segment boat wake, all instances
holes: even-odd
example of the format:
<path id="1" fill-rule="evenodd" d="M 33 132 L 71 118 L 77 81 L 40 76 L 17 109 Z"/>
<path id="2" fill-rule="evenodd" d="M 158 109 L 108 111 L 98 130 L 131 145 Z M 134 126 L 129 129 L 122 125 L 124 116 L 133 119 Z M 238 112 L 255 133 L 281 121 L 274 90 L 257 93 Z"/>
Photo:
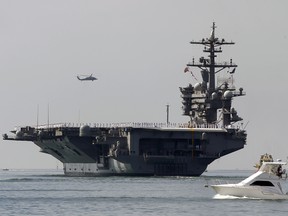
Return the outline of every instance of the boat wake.
<path id="1" fill-rule="evenodd" d="M 260 198 L 254 198 L 243 196 L 245 197 L 240 197 L 228 195 L 215 194 L 217 195 L 214 195 L 213 199 L 225 200 L 229 200 L 232 199 L 230 200 L 237 199 L 254 199 L 258 200 Z"/>

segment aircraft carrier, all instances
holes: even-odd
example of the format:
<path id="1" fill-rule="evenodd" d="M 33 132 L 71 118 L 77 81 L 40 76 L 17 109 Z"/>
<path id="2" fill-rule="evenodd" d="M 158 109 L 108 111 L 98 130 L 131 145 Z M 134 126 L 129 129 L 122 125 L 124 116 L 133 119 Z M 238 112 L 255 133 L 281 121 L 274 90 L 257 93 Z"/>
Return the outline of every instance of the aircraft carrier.
<path id="1" fill-rule="evenodd" d="M 71 124 L 55 124 L 18 127 L 9 134 L 3 134 L 4 140 L 25 141 L 31 141 L 40 147 L 40 151 L 51 155 L 63 163 L 64 173 L 70 176 L 130 175 L 187 176 L 199 176 L 205 171 L 208 165 L 216 159 L 241 149 L 246 145 L 246 132 L 241 125 L 242 118 L 238 116 L 237 111 L 232 106 L 232 98 L 245 95 L 242 88 L 236 89 L 233 82 L 233 75 L 237 67 L 231 59 L 226 62 L 219 63 L 215 61 L 217 55 L 221 53 L 223 45 L 233 45 L 234 43 L 215 37 L 215 23 L 213 23 L 211 35 L 199 41 L 191 41 L 191 45 L 204 45 L 203 51 L 208 57 L 200 57 L 197 63 L 194 59 L 186 65 L 184 72 L 191 74 L 191 78 L 195 80 L 195 84 L 189 84 L 185 87 L 180 87 L 182 100 L 183 115 L 187 116 L 187 123 L 178 124 L 166 123 L 159 124 L 151 123 L 128 123 L 77 125 Z M 195 70 L 200 72 L 201 81 L 196 81 Z M 216 79 L 216 74 L 222 72 L 223 76 Z"/>

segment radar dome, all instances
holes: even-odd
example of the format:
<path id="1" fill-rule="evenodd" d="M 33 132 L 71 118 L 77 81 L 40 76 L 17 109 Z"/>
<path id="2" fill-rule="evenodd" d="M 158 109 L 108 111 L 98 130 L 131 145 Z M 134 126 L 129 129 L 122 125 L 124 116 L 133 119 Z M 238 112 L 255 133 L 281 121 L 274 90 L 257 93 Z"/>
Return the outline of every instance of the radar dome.
<path id="1" fill-rule="evenodd" d="M 16 130 L 16 134 L 14 135 L 16 135 L 16 139 L 19 139 L 23 137 L 23 132 L 18 130 L 17 132 Z"/>
<path id="2" fill-rule="evenodd" d="M 90 136 L 90 127 L 87 125 L 82 125 L 79 130 L 79 136 L 82 137 L 86 136 Z"/>
<path id="3" fill-rule="evenodd" d="M 211 96 L 212 97 L 212 101 L 213 100 L 217 99 L 217 93 L 215 92 L 213 92 Z"/>
<path id="4" fill-rule="evenodd" d="M 233 93 L 230 91 L 228 90 L 224 92 L 224 99 L 231 99 L 233 97 Z"/>
<path id="5" fill-rule="evenodd" d="M 201 91 L 202 88 L 201 83 L 196 83 L 194 86 L 194 90 L 197 91 Z"/>

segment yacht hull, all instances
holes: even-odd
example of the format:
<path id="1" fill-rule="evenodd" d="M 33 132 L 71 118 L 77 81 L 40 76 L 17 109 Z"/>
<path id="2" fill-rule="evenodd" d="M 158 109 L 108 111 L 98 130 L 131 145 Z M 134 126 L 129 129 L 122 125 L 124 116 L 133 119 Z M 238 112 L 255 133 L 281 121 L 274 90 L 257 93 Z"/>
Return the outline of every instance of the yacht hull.
<path id="1" fill-rule="evenodd" d="M 268 186 L 262 187 L 264 186 L 240 186 L 236 184 L 227 184 L 223 185 L 211 185 L 211 186 L 215 191 L 216 193 L 220 195 L 224 195 L 238 197 L 252 198 L 259 199 L 267 199 L 271 200 L 288 199 L 288 195 L 283 193 L 281 188 L 272 187 Z"/>

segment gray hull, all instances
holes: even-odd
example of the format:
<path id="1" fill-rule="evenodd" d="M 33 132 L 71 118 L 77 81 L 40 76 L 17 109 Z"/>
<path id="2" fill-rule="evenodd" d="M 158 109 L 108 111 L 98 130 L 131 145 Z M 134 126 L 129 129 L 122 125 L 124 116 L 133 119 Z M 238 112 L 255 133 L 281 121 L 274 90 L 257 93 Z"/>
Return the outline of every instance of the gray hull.
<path id="1" fill-rule="evenodd" d="M 113 175 L 136 176 L 185 176 L 198 176 L 202 174 L 206 170 L 207 166 L 213 159 L 203 159 L 201 162 L 201 159 L 190 160 L 189 162 L 175 163 L 159 163 L 147 164 L 147 162 L 140 157 L 136 158 L 132 158 L 126 160 L 131 162 L 124 163 L 119 161 L 112 158 L 108 159 L 109 166 L 105 167 L 100 163 L 64 163 L 64 171 L 66 175 L 71 176 L 109 176 Z M 182 160 L 185 161 L 184 157 Z"/>
<path id="2" fill-rule="evenodd" d="M 238 150 L 244 147 L 246 136 L 244 132 L 237 129 L 205 128 L 146 128 L 120 127 L 116 128 L 104 127 L 68 127 L 64 126 L 52 128 L 44 128 L 31 140 L 41 148 L 41 152 L 49 154 L 61 161 L 64 166 L 64 174 L 71 176 L 92 176 L 115 175 L 135 175 L 182 176 L 198 176 L 202 174 L 210 163 L 219 157 Z M 25 140 L 25 136 L 15 138 Z"/>

